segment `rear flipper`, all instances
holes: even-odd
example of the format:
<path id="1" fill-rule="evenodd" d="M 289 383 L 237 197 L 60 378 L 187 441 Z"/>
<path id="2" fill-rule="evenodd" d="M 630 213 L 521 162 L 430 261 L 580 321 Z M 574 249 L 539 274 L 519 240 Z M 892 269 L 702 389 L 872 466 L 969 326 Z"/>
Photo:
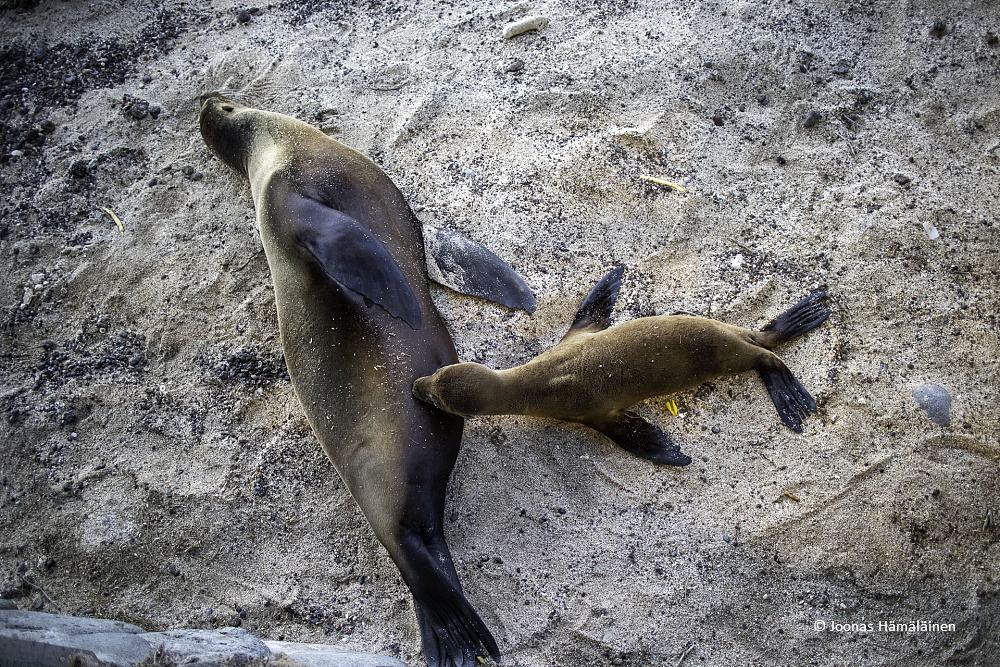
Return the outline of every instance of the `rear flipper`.
<path id="1" fill-rule="evenodd" d="M 797 433 L 802 433 L 803 429 L 802 420 L 809 414 L 815 414 L 817 411 L 815 402 L 809 393 L 793 375 L 781 360 L 772 354 L 757 368 L 759 373 L 783 423 Z"/>
<path id="2" fill-rule="evenodd" d="M 636 456 L 661 464 L 675 466 L 686 466 L 693 462 L 691 458 L 681 452 L 679 447 L 660 429 L 633 412 L 622 411 L 609 415 L 607 419 L 586 421 L 585 424 L 604 434 L 617 444 Z"/>
<path id="3" fill-rule="evenodd" d="M 826 321 L 831 313 L 824 301 L 827 295 L 825 291 L 817 291 L 804 298 L 778 317 L 764 328 L 762 332 L 770 335 L 762 336 L 762 342 L 766 347 L 770 348 L 806 333 Z"/>
<path id="4" fill-rule="evenodd" d="M 475 667 L 477 655 L 488 655 L 499 663 L 500 654 L 496 641 L 485 624 L 463 594 L 451 558 L 443 538 L 431 538 L 426 545 L 416 534 L 409 532 L 401 539 L 399 568 L 414 597 L 415 610 L 420 629 L 424 655 L 429 667 Z"/>
<path id="5" fill-rule="evenodd" d="M 428 257 L 427 265 L 429 277 L 436 282 L 463 294 L 481 298 L 509 307 L 534 312 L 536 305 L 535 298 L 531 290 L 521 277 L 506 263 L 491 251 L 459 233 L 427 226 L 425 230 L 425 246 Z"/>

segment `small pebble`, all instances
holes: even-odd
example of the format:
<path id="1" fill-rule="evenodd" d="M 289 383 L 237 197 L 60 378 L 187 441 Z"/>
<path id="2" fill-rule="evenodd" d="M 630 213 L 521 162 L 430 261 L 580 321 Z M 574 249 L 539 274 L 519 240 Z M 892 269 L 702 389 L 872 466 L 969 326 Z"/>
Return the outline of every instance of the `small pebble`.
<path id="1" fill-rule="evenodd" d="M 913 391 L 913 397 L 917 403 L 928 415 L 933 423 L 947 428 L 950 424 L 950 415 L 951 397 L 948 391 L 939 385 L 924 385 Z"/>
<path id="2" fill-rule="evenodd" d="M 503 38 L 509 39 L 530 31 L 543 29 L 547 24 L 549 19 L 541 16 L 531 16 L 509 24 L 503 29 Z"/>
<path id="3" fill-rule="evenodd" d="M 711 432 L 715 434 L 717 434 L 721 432 L 721 428 L 717 425 L 713 425 L 711 428 Z"/>
<path id="4" fill-rule="evenodd" d="M 242 24 L 250 22 L 251 18 L 251 14 L 249 10 L 245 9 L 240 9 L 237 14 L 237 21 Z"/>
<path id="5" fill-rule="evenodd" d="M 720 127 L 724 125 L 724 121 L 721 115 L 715 115 L 711 118 L 715 126 L 720 126 Z"/>
<path id="6" fill-rule="evenodd" d="M 903 173 L 896 173 L 893 177 L 893 179 L 898 185 L 905 186 L 911 182 L 911 178 Z"/>
<path id="7" fill-rule="evenodd" d="M 142 78 L 143 83 L 148 83 L 152 82 L 152 75 L 149 73 L 145 73 Z"/>
<path id="8" fill-rule="evenodd" d="M 32 605 L 32 608 L 37 611 L 43 608 L 44 604 L 43 600 L 39 599 L 36 599 Z"/>
<path id="9" fill-rule="evenodd" d="M 149 114 L 153 119 L 157 119 L 160 114 L 162 110 L 160 106 L 156 105 L 149 106 Z"/>
<path id="10" fill-rule="evenodd" d="M 151 187 L 156 186 L 158 183 L 158 179 L 154 177 L 148 181 L 148 186 Z"/>
<path id="11" fill-rule="evenodd" d="M 779 165 L 784 165 L 788 162 L 787 161 L 784 157 L 780 156 L 779 155 L 776 159 L 776 160 Z"/>
<path id="12" fill-rule="evenodd" d="M 947 29 L 947 25 L 941 20 L 935 20 L 930 27 L 929 34 L 934 37 L 940 38 L 946 33 Z"/>
<path id="13" fill-rule="evenodd" d="M 56 127 L 55 123 L 47 118 L 46 120 L 42 122 L 40 126 L 43 132 L 50 134 L 55 131 Z"/>
<path id="14" fill-rule="evenodd" d="M 764 94 L 758 94 L 756 97 L 757 102 L 762 106 L 766 106 L 768 103 L 768 99 L 766 95 Z"/>
<path id="15" fill-rule="evenodd" d="M 726 535 L 723 535 L 723 540 L 724 542 L 729 543 L 731 542 L 731 538 L 728 534 L 724 534 Z"/>
<path id="16" fill-rule="evenodd" d="M 520 59 L 516 59 L 506 66 L 505 71 L 509 73 L 517 72 L 523 70 L 524 66 L 524 62 Z"/>
<path id="17" fill-rule="evenodd" d="M 807 114 L 804 119 L 802 125 L 805 128 L 810 128 L 815 126 L 822 120 L 822 116 L 819 112 L 815 110 L 810 110 Z"/>
<path id="18" fill-rule="evenodd" d="M 194 181 L 198 181 L 202 179 L 203 175 L 200 171 L 196 171 L 190 175 L 190 180 Z"/>

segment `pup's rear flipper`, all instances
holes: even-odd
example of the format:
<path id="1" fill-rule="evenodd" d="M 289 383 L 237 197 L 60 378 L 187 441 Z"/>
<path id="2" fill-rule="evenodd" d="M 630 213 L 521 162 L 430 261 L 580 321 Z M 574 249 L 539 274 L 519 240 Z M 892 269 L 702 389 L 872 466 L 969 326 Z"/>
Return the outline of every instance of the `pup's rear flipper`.
<path id="1" fill-rule="evenodd" d="M 809 393 L 793 375 L 784 363 L 773 354 L 768 359 L 757 369 L 783 423 L 797 433 L 802 433 L 803 429 L 802 420 L 809 414 L 817 413 L 815 402 Z"/>
<path id="2" fill-rule="evenodd" d="M 425 658 L 429 667 L 476 667 L 478 655 L 488 655 L 499 663 L 500 653 L 496 641 L 476 611 L 464 596 L 449 552 L 442 536 L 428 538 L 427 542 L 415 533 L 407 531 L 402 536 L 397 564 L 414 597 L 414 602 Z"/>
<path id="3" fill-rule="evenodd" d="M 424 231 L 425 246 L 428 257 L 427 265 L 429 277 L 436 282 L 462 294 L 482 298 L 509 307 L 534 312 L 536 305 L 535 298 L 531 290 L 521 277 L 506 263 L 491 251 L 459 233 L 427 226 Z"/>
<path id="4" fill-rule="evenodd" d="M 831 313 L 824 301 L 827 295 L 825 291 L 817 291 L 804 298 L 763 328 L 761 331 L 770 335 L 763 337 L 765 346 L 769 348 L 797 337 L 815 328 L 828 319 Z"/>
<path id="5" fill-rule="evenodd" d="M 681 452 L 679 447 L 660 429 L 633 412 L 621 411 L 604 420 L 586 421 L 587 425 L 604 434 L 617 444 L 636 456 L 661 464 L 675 466 L 686 466 L 693 462 L 691 458 Z"/>

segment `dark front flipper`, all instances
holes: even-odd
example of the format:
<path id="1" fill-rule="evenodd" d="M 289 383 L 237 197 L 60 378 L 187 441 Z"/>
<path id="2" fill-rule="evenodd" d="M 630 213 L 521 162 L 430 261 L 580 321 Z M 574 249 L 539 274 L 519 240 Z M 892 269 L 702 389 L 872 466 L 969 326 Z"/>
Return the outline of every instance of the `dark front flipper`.
<path id="1" fill-rule="evenodd" d="M 804 334 L 818 326 L 828 319 L 831 313 L 824 301 L 827 295 L 825 291 L 817 291 L 804 298 L 778 317 L 761 331 L 769 335 L 762 337 L 766 347 L 770 348 Z"/>
<path id="2" fill-rule="evenodd" d="M 512 268 L 491 251 L 457 232 L 427 227 L 425 237 L 425 246 L 428 256 L 428 276 L 436 282 L 460 293 L 488 300 L 509 307 L 534 312 L 536 305 L 535 297 L 526 283 Z"/>
<path id="3" fill-rule="evenodd" d="M 582 331 L 597 332 L 609 327 L 611 315 L 619 294 L 625 266 L 621 265 L 609 271 L 591 290 L 581 305 L 566 336 Z"/>
<path id="4" fill-rule="evenodd" d="M 797 433 L 802 433 L 803 429 L 802 421 L 806 416 L 817 412 L 815 402 L 809 393 L 793 375 L 784 363 L 773 354 L 757 368 L 759 373 L 783 423 Z"/>
<path id="5" fill-rule="evenodd" d="M 462 593 L 450 554 L 442 537 L 431 537 L 426 543 L 415 533 L 407 530 L 401 539 L 398 566 L 413 595 L 425 658 L 430 667 L 476 667 L 476 656 L 488 655 L 499 663 L 500 653 L 495 640 L 483 621 Z"/>
<path id="6" fill-rule="evenodd" d="M 408 282 L 392 255 L 375 235 L 352 217 L 312 199 L 295 194 L 288 194 L 285 214 L 294 224 L 294 237 L 301 246 L 317 260 L 327 275 L 333 280 L 379 305 L 392 315 L 403 320 L 414 330 L 421 327 L 421 311 Z"/>
<path id="7" fill-rule="evenodd" d="M 681 452 L 679 447 L 658 427 L 648 422 L 634 412 L 620 411 L 604 419 L 583 422 L 607 436 L 618 445 L 637 456 L 661 464 L 675 466 L 688 466 L 693 459 Z"/>

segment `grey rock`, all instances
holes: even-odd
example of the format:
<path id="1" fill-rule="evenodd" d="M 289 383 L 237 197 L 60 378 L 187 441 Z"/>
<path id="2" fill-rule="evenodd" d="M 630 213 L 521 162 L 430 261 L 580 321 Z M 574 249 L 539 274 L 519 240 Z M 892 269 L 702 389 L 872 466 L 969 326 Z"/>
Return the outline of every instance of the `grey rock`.
<path id="1" fill-rule="evenodd" d="M 405 663 L 397 659 L 380 655 L 350 651 L 323 644 L 311 644 L 271 641 L 264 641 L 268 648 L 278 657 L 284 655 L 298 663 L 307 667 L 405 667 Z"/>
<path id="2" fill-rule="evenodd" d="M 127 667 L 146 659 L 151 653 L 150 645 L 141 639 L 142 629 L 134 625 L 101 619 L 79 618 L 27 611 L 0 611 L 0 667 L 63 667 L 74 664 L 114 667 Z"/>
<path id="3" fill-rule="evenodd" d="M 913 397 L 917 403 L 928 415 L 933 423 L 945 427 L 950 426 L 950 415 L 951 397 L 948 391 L 939 385 L 924 385 L 913 391 Z"/>
<path id="4" fill-rule="evenodd" d="M 265 665 L 270 662 L 271 652 L 264 642 L 247 631 L 240 628 L 226 628 L 218 631 L 204 630 L 178 630 L 155 633 L 147 633 L 142 636 L 164 665 L 192 665 L 196 664 L 200 667 L 229 667 L 253 665 Z"/>
<path id="5" fill-rule="evenodd" d="M 264 641 L 243 629 L 228 628 L 217 631 L 188 629 L 149 633 L 136 626 L 115 621 L 32 612 L 0 610 L 0 667 L 64 667 L 69 664 L 90 667 L 134 667 L 151 664 L 161 667 L 345 667 L 405 667 L 404 663 L 391 657 L 345 650 L 328 645 Z"/>
<path id="6" fill-rule="evenodd" d="M 810 110 L 807 114 L 804 119 L 802 125 L 805 128 L 810 128 L 815 126 L 822 120 L 822 116 L 819 112 L 815 110 Z"/>

